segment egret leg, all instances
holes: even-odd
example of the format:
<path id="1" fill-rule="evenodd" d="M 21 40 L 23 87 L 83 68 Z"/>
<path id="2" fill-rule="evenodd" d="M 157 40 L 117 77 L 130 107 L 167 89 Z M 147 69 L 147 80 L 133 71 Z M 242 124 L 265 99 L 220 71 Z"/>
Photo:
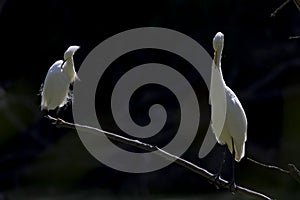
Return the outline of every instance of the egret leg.
<path id="1" fill-rule="evenodd" d="M 217 174 L 214 175 L 215 183 L 215 185 L 218 189 L 218 187 L 216 183 L 219 179 L 222 171 L 223 166 L 225 162 L 226 152 L 226 145 L 224 145 L 222 154 L 222 158 L 219 169 L 217 173 Z"/>
<path id="2" fill-rule="evenodd" d="M 53 124 L 59 124 L 60 121 L 61 123 L 61 119 L 59 117 L 59 113 L 61 108 L 59 106 L 56 110 L 56 122 Z"/>
<path id="3" fill-rule="evenodd" d="M 236 191 L 235 176 L 235 152 L 233 138 L 232 139 L 232 179 L 230 183 L 230 188 L 231 192 L 235 193 L 234 192 Z"/>
<path id="4" fill-rule="evenodd" d="M 59 113 L 61 108 L 59 106 L 56 110 L 56 118 L 59 119 Z"/>
<path id="5" fill-rule="evenodd" d="M 226 145 L 224 145 L 223 153 L 222 154 L 222 158 L 218 172 L 216 178 L 217 176 L 217 179 L 220 177 L 224 163 L 225 163 L 226 151 Z"/>

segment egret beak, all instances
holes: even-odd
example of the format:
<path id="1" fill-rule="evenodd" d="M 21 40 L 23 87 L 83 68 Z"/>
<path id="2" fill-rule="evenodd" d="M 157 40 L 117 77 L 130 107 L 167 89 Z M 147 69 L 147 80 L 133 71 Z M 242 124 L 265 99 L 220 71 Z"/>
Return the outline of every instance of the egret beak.
<path id="1" fill-rule="evenodd" d="M 214 54 L 214 62 L 216 67 L 218 67 L 218 63 L 216 62 L 218 62 L 218 58 L 219 54 L 218 56 L 218 51 L 215 51 Z"/>
<path id="2" fill-rule="evenodd" d="M 63 60 L 63 62 L 60 67 L 62 69 L 64 64 L 66 61 L 67 60 Z"/>

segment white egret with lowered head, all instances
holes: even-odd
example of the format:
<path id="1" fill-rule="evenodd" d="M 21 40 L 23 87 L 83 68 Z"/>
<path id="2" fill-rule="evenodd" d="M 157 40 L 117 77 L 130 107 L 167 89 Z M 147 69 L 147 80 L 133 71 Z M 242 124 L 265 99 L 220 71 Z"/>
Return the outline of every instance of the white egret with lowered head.
<path id="1" fill-rule="evenodd" d="M 59 108 L 63 107 L 71 98 L 69 88 L 71 83 L 72 83 L 77 79 L 77 75 L 74 66 L 73 54 L 79 49 L 79 46 L 70 46 L 64 54 L 64 60 L 59 60 L 54 63 L 50 68 L 47 73 L 45 80 L 42 86 L 41 95 L 42 99 L 41 100 L 41 110 L 53 110 L 58 109 L 57 112 L 59 111 Z"/>
<path id="2" fill-rule="evenodd" d="M 233 168 L 232 180 L 231 184 L 235 187 L 234 168 L 234 160 L 238 162 L 244 157 L 245 153 L 245 143 L 247 139 L 247 120 L 246 115 L 242 106 L 239 100 L 236 95 L 226 84 L 223 78 L 221 67 L 221 61 L 222 53 L 224 45 L 224 35 L 220 32 L 218 32 L 213 39 L 214 57 L 212 67 L 212 77 L 210 89 L 210 103 L 212 107 L 212 128 L 215 134 L 217 140 L 219 144 L 227 146 L 232 155 L 233 161 L 232 170 Z M 226 105 L 225 121 L 221 130 L 222 131 L 217 131 L 217 126 L 222 120 L 217 118 L 221 115 L 215 112 L 221 109 L 217 107 L 221 105 L 220 102 L 220 95 L 223 95 L 215 93 L 220 91 L 215 87 L 219 84 L 217 82 L 223 86 L 225 93 L 226 98 L 225 107 Z M 219 171 L 216 177 L 218 179 L 220 175 L 224 161 L 225 157 L 223 157 L 222 163 Z"/>

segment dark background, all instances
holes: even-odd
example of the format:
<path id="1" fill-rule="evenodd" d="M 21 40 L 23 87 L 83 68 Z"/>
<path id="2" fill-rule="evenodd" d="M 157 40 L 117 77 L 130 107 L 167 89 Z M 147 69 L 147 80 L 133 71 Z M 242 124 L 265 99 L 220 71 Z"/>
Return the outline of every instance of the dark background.
<path id="1" fill-rule="evenodd" d="M 203 198 L 227 199 L 238 198 L 223 190 L 218 190 L 203 178 L 179 166 L 173 164 L 159 171 L 145 174 L 128 174 L 108 168 L 93 158 L 85 149 L 75 131 L 56 128 L 44 117 L 45 113 L 40 111 L 40 100 L 39 91 L 48 69 L 56 60 L 61 59 L 66 48 L 71 45 L 80 45 L 81 49 L 75 55 L 76 70 L 80 69 L 80 65 L 92 49 L 108 37 L 128 29 L 147 26 L 165 27 L 184 33 L 199 42 L 213 56 L 212 39 L 217 31 L 222 31 L 225 36 L 225 45 L 222 62 L 224 76 L 227 83 L 237 94 L 245 109 L 249 123 L 246 155 L 266 163 L 280 166 L 286 168 L 288 163 L 293 163 L 300 168 L 300 39 L 289 39 L 290 36 L 300 35 L 300 13 L 292 1 L 272 19 L 270 15 L 284 0 L 258 0 L 248 1 L 226 0 L 206 0 L 132 1 L 72 1 L 50 0 L 37 1 L 7 0 L 0 3 L 0 47 L 1 51 L 0 94 L 0 191 L 9 199 L 80 199 L 84 198 L 91 199 L 104 197 L 113 199 L 134 198 L 180 198 L 184 199 Z M 269 194 L 278 199 L 296 199 L 300 197 L 300 185 L 288 177 L 271 170 L 266 170 L 243 159 L 237 166 L 237 183 L 244 186 Z M 183 156 L 188 159 L 212 172 L 216 172 L 219 164 L 221 148 L 217 146 L 205 159 L 199 160 L 195 155 L 196 147 Z M 72 121 L 71 110 L 69 106 L 62 114 L 62 118 Z M 230 179 L 230 167 L 228 157 L 223 176 Z"/>

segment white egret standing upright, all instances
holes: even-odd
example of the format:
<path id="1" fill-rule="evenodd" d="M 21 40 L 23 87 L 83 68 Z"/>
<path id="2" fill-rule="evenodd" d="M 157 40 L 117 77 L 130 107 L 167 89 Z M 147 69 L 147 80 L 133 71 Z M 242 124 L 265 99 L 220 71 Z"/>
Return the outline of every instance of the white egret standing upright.
<path id="1" fill-rule="evenodd" d="M 239 100 L 235 94 L 226 84 L 223 78 L 221 67 L 221 62 L 222 52 L 224 45 L 224 35 L 219 31 L 215 36 L 213 40 L 214 56 L 212 67 L 213 67 L 212 73 L 219 73 L 217 74 L 212 74 L 212 77 L 219 77 L 220 81 L 223 85 L 226 97 L 226 113 L 224 125 L 222 131 L 218 133 L 214 131 L 216 138 L 219 144 L 227 146 L 232 155 L 232 161 L 233 159 L 232 167 L 233 171 L 231 184 L 235 187 L 235 183 L 234 166 L 235 165 L 234 160 L 238 162 L 244 157 L 245 151 L 245 143 L 247 139 L 247 119 L 245 113 L 241 104 Z M 217 91 L 214 85 L 213 81 L 219 81 L 216 79 L 214 80 L 212 79 L 210 91 L 210 103 L 212 107 L 212 115 L 215 115 L 212 118 L 212 127 L 215 131 L 215 125 L 218 124 L 218 113 L 214 113 L 218 109 L 214 109 L 220 98 L 220 95 L 213 93 Z M 222 170 L 222 166 L 224 162 L 225 157 L 223 155 L 221 166 L 216 178 L 218 178 Z"/>
<path id="2" fill-rule="evenodd" d="M 41 110 L 54 110 L 58 108 L 57 112 L 58 114 L 59 109 L 65 105 L 71 97 L 69 90 L 70 84 L 74 82 L 77 77 L 74 66 L 73 56 L 75 52 L 79 49 L 79 46 L 70 46 L 64 54 L 64 61 L 60 60 L 56 61 L 49 69 L 42 87 L 41 94 L 42 99 L 41 102 Z"/>

